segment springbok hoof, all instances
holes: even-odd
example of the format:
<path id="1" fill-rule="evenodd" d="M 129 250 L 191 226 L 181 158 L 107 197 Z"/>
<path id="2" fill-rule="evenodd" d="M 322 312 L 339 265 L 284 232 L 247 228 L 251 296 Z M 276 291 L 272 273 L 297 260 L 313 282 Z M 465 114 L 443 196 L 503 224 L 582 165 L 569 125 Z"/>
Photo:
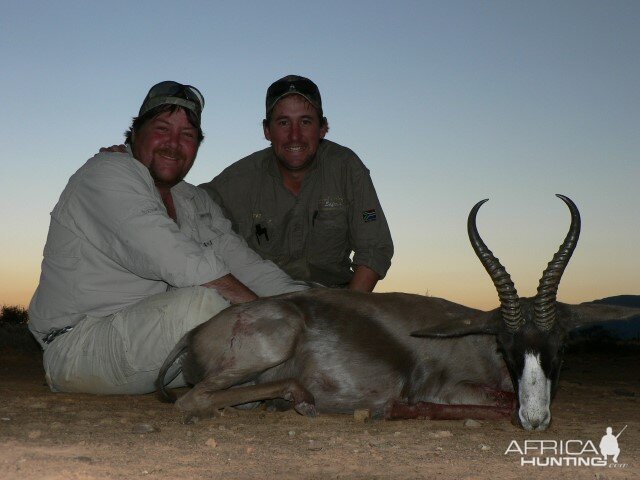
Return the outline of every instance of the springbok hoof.
<path id="1" fill-rule="evenodd" d="M 182 422 L 182 423 L 186 425 L 198 423 L 200 419 L 197 415 L 189 413 L 189 414 L 184 415 Z"/>
<path id="2" fill-rule="evenodd" d="M 299 414 L 309 417 L 317 417 L 317 411 L 315 406 L 313 403 L 305 402 L 304 401 L 295 405 L 294 408 Z"/>

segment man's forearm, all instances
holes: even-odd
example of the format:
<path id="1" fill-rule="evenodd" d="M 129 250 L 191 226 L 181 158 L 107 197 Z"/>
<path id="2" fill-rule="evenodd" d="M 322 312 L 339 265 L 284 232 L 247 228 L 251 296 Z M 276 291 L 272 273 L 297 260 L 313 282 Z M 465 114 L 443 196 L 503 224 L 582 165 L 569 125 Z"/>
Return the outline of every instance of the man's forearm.
<path id="1" fill-rule="evenodd" d="M 372 292 L 380 277 L 375 271 L 363 265 L 358 265 L 355 270 L 354 275 L 349 284 L 349 289 L 367 292 Z"/>
<path id="2" fill-rule="evenodd" d="M 204 287 L 214 289 L 232 304 L 238 304 L 253 301 L 259 297 L 250 289 L 231 274 L 228 274 L 210 282 L 203 284 Z"/>

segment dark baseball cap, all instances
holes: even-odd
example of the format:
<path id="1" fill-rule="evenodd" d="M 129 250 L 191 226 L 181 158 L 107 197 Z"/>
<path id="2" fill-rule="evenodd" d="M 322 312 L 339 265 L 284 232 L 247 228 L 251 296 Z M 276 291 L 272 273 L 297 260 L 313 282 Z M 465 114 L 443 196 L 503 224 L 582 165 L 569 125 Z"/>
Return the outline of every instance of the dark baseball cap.
<path id="1" fill-rule="evenodd" d="M 205 103 L 204 98 L 200 91 L 196 88 L 190 85 L 184 85 L 174 81 L 163 81 L 151 87 L 140 108 L 139 116 L 143 115 L 151 109 L 161 105 L 167 104 L 178 105 L 191 111 L 196 115 L 199 127 L 202 112 Z"/>
<path id="2" fill-rule="evenodd" d="M 296 75 L 287 75 L 271 84 L 267 91 L 266 98 L 266 113 L 268 114 L 279 100 L 288 95 L 293 94 L 297 94 L 302 96 L 308 101 L 322 114 L 322 107 L 321 96 L 318 88 L 314 82 L 307 78 Z"/>

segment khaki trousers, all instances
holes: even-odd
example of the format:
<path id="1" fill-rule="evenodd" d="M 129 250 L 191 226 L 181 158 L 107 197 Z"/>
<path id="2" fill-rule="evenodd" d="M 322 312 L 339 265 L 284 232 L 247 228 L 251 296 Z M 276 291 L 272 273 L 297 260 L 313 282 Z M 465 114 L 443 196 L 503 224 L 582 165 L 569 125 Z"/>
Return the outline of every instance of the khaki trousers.
<path id="1" fill-rule="evenodd" d="M 44 364 L 47 381 L 52 391 L 104 394 L 145 394 L 155 390 L 154 383 L 159 370 L 169 353 L 184 334 L 230 305 L 214 290 L 198 286 L 173 290 L 149 297 L 108 317 L 88 317 L 80 322 L 70 331 L 56 338 L 44 350 Z M 180 373 L 171 384 L 172 387 L 185 386 L 185 381 Z M 180 368 L 177 361 L 167 375 L 168 379 L 172 378 Z"/>

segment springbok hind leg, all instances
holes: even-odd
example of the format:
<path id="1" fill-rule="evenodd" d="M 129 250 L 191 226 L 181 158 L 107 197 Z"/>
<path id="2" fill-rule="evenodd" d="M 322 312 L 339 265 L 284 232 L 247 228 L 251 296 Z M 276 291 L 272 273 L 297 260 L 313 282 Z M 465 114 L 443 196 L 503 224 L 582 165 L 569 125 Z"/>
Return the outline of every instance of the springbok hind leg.
<path id="1" fill-rule="evenodd" d="M 313 417 L 317 414 L 313 395 L 295 379 L 287 379 L 261 384 L 220 390 L 205 380 L 199 383 L 187 393 L 176 401 L 176 407 L 185 413 L 185 423 L 189 423 L 197 418 L 204 418 L 218 415 L 219 409 L 229 406 L 233 406 L 257 401 L 281 398 L 292 402 L 295 410 L 302 415 Z"/>

